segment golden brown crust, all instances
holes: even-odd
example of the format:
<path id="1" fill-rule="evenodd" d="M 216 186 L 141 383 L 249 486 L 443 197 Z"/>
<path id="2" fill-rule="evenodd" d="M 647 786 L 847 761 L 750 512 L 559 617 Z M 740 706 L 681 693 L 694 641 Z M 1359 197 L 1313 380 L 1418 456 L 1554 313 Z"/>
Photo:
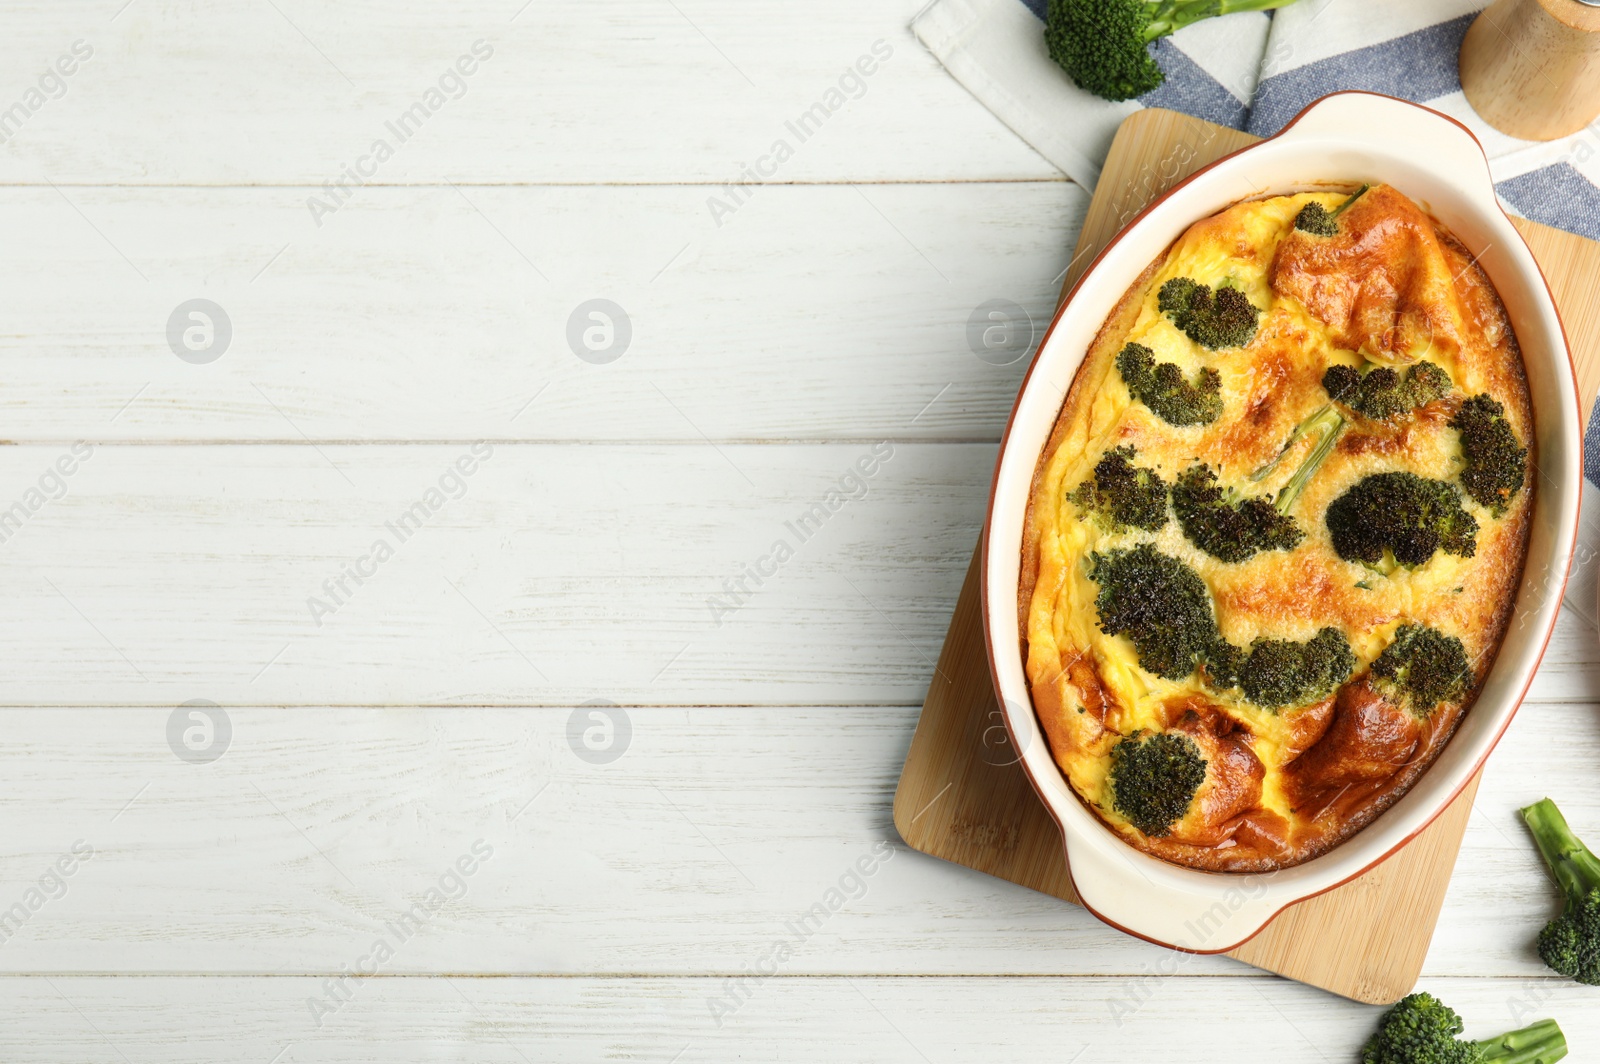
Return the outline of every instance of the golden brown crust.
<path id="1" fill-rule="evenodd" d="M 1024 662 L 1036 711 L 1054 757 L 1080 799 L 1131 844 L 1166 860 L 1211 871 L 1256 872 L 1291 866 L 1328 851 L 1378 817 L 1432 764 L 1474 701 L 1510 619 L 1525 554 L 1535 484 L 1531 478 L 1500 517 L 1468 501 L 1481 527 L 1472 559 L 1441 555 L 1413 571 L 1377 578 L 1334 554 L 1322 517 L 1330 503 L 1364 475 L 1394 468 L 1452 481 L 1461 469 L 1456 432 L 1447 425 L 1466 396 L 1487 392 L 1503 404 L 1514 433 L 1532 449 L 1532 412 L 1521 357 L 1504 309 L 1487 277 L 1457 240 L 1396 190 L 1378 185 L 1342 215 L 1337 237 L 1315 237 L 1293 230 L 1293 216 L 1308 201 L 1336 204 L 1340 197 L 1303 195 L 1242 204 L 1197 223 L 1142 274 L 1107 317 L 1070 388 L 1035 473 L 1025 526 L 1018 605 Z M 1269 495 L 1283 485 L 1276 477 L 1253 489 L 1245 475 L 1272 459 L 1298 423 L 1328 400 L 1320 382 L 1328 364 L 1369 361 L 1401 367 L 1424 357 L 1446 369 L 1455 384 L 1451 394 L 1390 423 L 1352 414 L 1333 452 L 1290 510 L 1306 538 L 1293 550 L 1261 552 L 1243 562 L 1223 563 L 1188 545 L 1174 521 L 1158 533 L 1107 531 L 1078 511 L 1067 497 L 1107 448 L 1129 444 L 1168 481 L 1193 461 L 1206 461 L 1228 485 Z M 1203 671 L 1177 684 L 1142 672 L 1127 640 L 1100 631 L 1084 560 L 1090 552 L 1121 548 L 1148 541 L 1194 568 L 1209 587 L 1223 638 L 1246 648 L 1254 638 L 1303 640 L 1328 625 L 1348 636 L 1359 664 L 1343 688 L 1311 705 L 1271 712 L 1206 688 Z M 1196 742 L 1207 762 L 1207 776 L 1187 814 L 1162 837 L 1144 836 L 1113 809 L 1107 778 L 1110 750 L 1124 736 L 1147 729 L 1181 731 Z M 1426 623 L 1462 640 L 1476 681 L 1460 702 L 1443 704 L 1423 720 L 1387 700 L 1368 681 L 1366 669 L 1402 623 Z M 1130 397 L 1113 363 L 1130 340 L 1145 344 L 1191 379 L 1200 366 L 1216 369 L 1223 380 L 1224 414 L 1213 426 L 1170 427 Z M 1172 275 L 1240 287 L 1264 313 L 1255 339 L 1245 348 L 1207 352 L 1178 333 L 1155 307 L 1155 289 Z"/>

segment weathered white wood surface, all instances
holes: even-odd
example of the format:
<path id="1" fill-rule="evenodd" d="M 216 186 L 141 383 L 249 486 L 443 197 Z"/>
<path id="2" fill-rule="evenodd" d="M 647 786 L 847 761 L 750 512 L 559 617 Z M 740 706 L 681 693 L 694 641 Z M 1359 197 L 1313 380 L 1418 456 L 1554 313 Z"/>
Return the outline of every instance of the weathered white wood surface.
<path id="1" fill-rule="evenodd" d="M 1074 908 L 896 845 L 888 811 L 894 782 L 980 519 L 996 442 L 1025 362 L 991 366 L 970 350 L 967 317 L 991 298 L 1019 303 L 1043 329 L 1087 199 L 951 81 L 905 30 L 922 0 L 833 0 L 801 6 L 713 0 L 475 0 L 467 4 L 35 2 L 11 5 L 0 41 L 0 112 L 81 39 L 95 53 L 0 144 L 0 438 L 0 633 L 0 907 L 40 902 L 0 943 L 0 1059 L 48 1061 L 707 1060 L 1350 1060 L 1374 1013 L 1218 958 L 1178 958 L 1107 930 Z M 1543 976 L 1529 942 L 1554 903 L 1511 811 L 1546 791 L 1600 835 L 1600 648 L 1593 625 L 1594 555 L 1587 553 L 1529 703 L 1490 765 L 1424 977 L 1484 1034 L 1544 1013 L 1560 1015 L 1580 1061 L 1600 1059 L 1593 995 Z M 328 200 L 334 181 L 478 39 L 495 50 L 362 187 Z M 719 1028 L 708 1007 L 866 854 L 875 871 Z M 228 352 L 208 366 L 179 361 L 166 344 L 172 308 L 198 296 L 223 305 L 235 329 Z M 596 296 L 623 306 L 634 336 L 621 360 L 591 365 L 568 349 L 568 316 Z M 220 703 L 232 736 L 219 761 L 185 762 L 170 738 L 174 707 L 193 698 Z M 632 734 L 616 761 L 594 765 L 573 750 L 573 707 L 594 698 L 621 703 Z M 387 528 L 479 440 L 495 441 L 492 456 L 405 541 Z M 787 127 L 881 39 L 893 52 L 803 145 Z M 894 453 L 805 543 L 790 526 L 884 439 Z M 387 928 L 477 844 L 494 850 L 406 942 Z M 307 1003 L 371 957 L 381 936 L 394 953 L 317 1027 Z M 323 587 L 382 536 L 396 553 L 335 600 Z M 796 150 L 749 195 L 724 188 L 783 136 Z M 47 871 L 80 840 L 94 854 L 57 885 Z M 747 576 L 782 537 L 794 550 L 759 586 Z M 61 482 L 40 479 L 81 439 L 94 448 Z M 315 623 L 309 596 L 338 608 Z"/>
<path id="2" fill-rule="evenodd" d="M 0 671 L 0 704 L 173 705 L 193 697 L 231 704 L 577 704 L 594 696 L 634 704 L 913 704 L 921 701 L 979 528 L 995 451 L 991 444 L 856 443 L 747 445 L 700 442 L 665 445 L 497 444 L 451 499 L 436 487 L 473 445 L 98 445 L 64 482 L 67 491 L 11 531 L 3 516 L 68 449 L 34 445 L 0 448 L 0 592 L 21 622 L 8 631 L 10 668 Z M 1530 697 L 1540 701 L 1587 701 L 1599 696 L 1594 631 L 1577 615 L 1560 627 Z M 443 505 L 402 542 L 400 519 L 432 491 Z M 807 539 L 803 518 L 845 483 L 837 510 Z M 865 479 L 854 471 L 876 448 L 891 454 Z M 382 565 L 369 556 L 380 539 L 395 551 Z M 372 574 L 359 584 L 342 573 L 358 564 Z"/>
<path id="3" fill-rule="evenodd" d="M 348 1062 L 639 1060 L 663 1064 L 742 1059 L 807 1063 L 820 1060 L 888 1064 L 1000 1060 L 1054 1064 L 1075 1059 L 1143 1064 L 1236 1064 L 1240 1061 L 1354 1062 L 1378 1009 L 1333 1006 L 1322 992 L 1267 977 L 1222 981 L 1182 977 L 1142 981 L 1123 978 L 873 978 L 775 979 L 753 988 L 749 1000 L 717 1027 L 706 1001 L 727 990 L 715 978 L 613 978 L 477 979 L 454 975 L 434 978 L 380 978 L 360 982 L 340 1010 L 313 1022 L 307 1000 L 325 992 L 323 980 L 300 978 L 205 979 L 162 977 L 127 980 L 62 977 L 0 980 L 0 1005 L 10 1014 L 0 1042 L 6 1060 L 67 1064 L 154 1060 L 181 1064 L 222 1060 Z M 1600 1011 L 1592 1008 L 1592 989 L 1479 979 L 1436 979 L 1423 986 L 1472 1014 L 1466 1034 L 1487 1038 L 1510 1028 L 1519 1002 L 1558 1015 L 1574 1046 L 1571 1061 L 1594 1060 L 1585 1048 L 1600 1042 Z"/>
<path id="4" fill-rule="evenodd" d="M 220 0 L 35 0 L 10 5 L 0 60 L 9 105 L 79 39 L 94 52 L 65 82 L 67 90 L 28 118 L 0 157 L 0 179 L 16 183 L 321 185 L 356 165 L 377 138 L 387 138 L 395 152 L 367 180 L 384 184 L 491 183 L 729 183 L 787 136 L 794 155 L 767 179 L 781 182 L 1064 178 L 966 93 L 910 35 L 919 0 L 819 0 L 801 5 L 738 0 L 475 0 L 444 5 L 422 2 L 319 4 L 304 0 L 239 5 Z M 447 85 L 440 105 L 404 143 L 389 130 L 480 39 L 494 51 L 457 90 Z M 855 90 L 850 83 L 832 100 L 827 93 L 880 39 L 892 54 Z M 819 102 L 835 107 L 804 143 L 786 127 Z"/>
<path id="5" fill-rule="evenodd" d="M 0 319 L 8 439 L 278 440 L 641 439 L 647 440 L 863 438 L 996 440 L 1026 365 L 980 362 L 967 340 L 967 320 L 980 304 L 999 297 L 1024 307 L 1043 337 L 1088 198 L 1075 184 L 1021 183 L 765 187 L 719 228 L 706 215 L 704 186 L 512 188 L 367 188 L 318 229 L 303 207 L 306 189 L 13 188 L 0 197 L 0 271 L 9 281 Z M 173 357 L 165 326 L 175 306 L 199 296 L 219 304 L 232 322 L 232 343 L 216 362 L 196 366 Z M 620 305 L 632 323 L 632 340 L 609 365 L 581 362 L 567 344 L 567 321 L 580 304 L 598 296 Z"/>
<path id="6" fill-rule="evenodd" d="M 217 972 L 276 974 L 337 972 L 368 952 L 374 939 L 480 839 L 494 852 L 384 970 L 393 973 L 736 975 L 843 880 L 847 899 L 784 965 L 785 976 L 832 974 L 1139 975 L 1167 964 L 1189 975 L 1241 976 L 1253 971 L 1229 959 L 1171 955 L 1108 930 L 1075 906 L 905 850 L 890 827 L 890 799 L 916 709 L 907 707 L 625 708 L 632 732 L 618 760 L 600 766 L 580 760 L 568 743 L 569 709 L 228 708 L 232 745 L 211 765 L 181 762 L 167 744 L 168 709 L 8 710 L 0 816 L 8 826 L 0 868 L 0 911 L 12 905 L 78 839 L 95 852 L 0 950 L 0 971 L 12 973 Z M 1555 903 L 1513 809 L 1548 793 L 1559 794 L 1572 821 L 1600 828 L 1600 804 L 1586 767 L 1600 760 L 1595 711 L 1588 706 L 1527 705 L 1489 768 L 1426 971 L 1429 976 L 1541 977 L 1530 943 Z M 1553 760 L 1547 735 L 1564 730 L 1571 738 Z M 869 876 L 849 878 L 860 857 L 877 866 Z"/>

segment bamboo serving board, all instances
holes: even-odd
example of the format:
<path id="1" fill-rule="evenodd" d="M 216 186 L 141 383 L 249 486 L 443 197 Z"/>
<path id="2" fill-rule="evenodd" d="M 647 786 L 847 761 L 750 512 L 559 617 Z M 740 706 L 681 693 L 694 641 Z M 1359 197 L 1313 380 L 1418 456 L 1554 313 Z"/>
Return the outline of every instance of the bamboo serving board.
<path id="1" fill-rule="evenodd" d="M 976 553 L 960 594 L 896 793 L 893 819 L 904 841 L 920 851 L 1074 902 L 1060 831 L 1032 790 L 1011 749 L 991 683 L 983 638 Z M 1454 803 L 1404 849 L 1358 879 L 1287 909 L 1254 938 L 1227 954 L 1257 967 L 1366 1003 L 1388 1004 L 1411 992 L 1427 952 L 1477 790 L 1475 777 Z M 1113 142 L 1062 290 L 1063 298 L 1104 245 L 1146 205 L 1185 176 L 1258 138 L 1174 112 L 1148 108 L 1126 119 Z M 1553 290 L 1572 346 L 1585 417 L 1600 381 L 1600 291 L 1592 283 L 1600 273 L 1600 243 L 1516 218 Z"/>

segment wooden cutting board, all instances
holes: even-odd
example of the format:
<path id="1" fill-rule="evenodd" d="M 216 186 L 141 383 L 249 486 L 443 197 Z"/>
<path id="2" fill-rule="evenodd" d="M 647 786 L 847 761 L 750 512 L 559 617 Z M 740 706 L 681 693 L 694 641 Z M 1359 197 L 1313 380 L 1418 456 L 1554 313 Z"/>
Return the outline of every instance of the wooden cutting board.
<path id="1" fill-rule="evenodd" d="M 983 636 L 975 554 L 954 613 L 895 796 L 894 821 L 904 841 L 920 851 L 1074 902 L 1060 831 L 1033 792 L 1011 750 L 991 683 Z M 1290 907 L 1257 936 L 1228 954 L 1250 964 L 1358 1001 L 1386 1005 L 1411 992 L 1424 961 L 1477 790 L 1477 778 L 1431 826 L 1393 857 L 1346 885 Z M 1126 119 L 1113 142 L 1062 290 L 1062 298 L 1112 236 L 1159 194 L 1198 169 L 1258 138 L 1174 112 L 1148 108 Z M 1550 282 L 1572 345 L 1585 418 L 1600 381 L 1600 286 L 1600 244 L 1532 221 L 1515 220 Z"/>

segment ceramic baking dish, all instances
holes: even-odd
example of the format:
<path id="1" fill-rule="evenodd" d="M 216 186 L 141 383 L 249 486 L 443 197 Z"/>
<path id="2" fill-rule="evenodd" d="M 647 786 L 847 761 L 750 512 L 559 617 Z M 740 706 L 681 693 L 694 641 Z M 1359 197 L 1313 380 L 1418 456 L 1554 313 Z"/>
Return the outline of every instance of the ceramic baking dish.
<path id="1" fill-rule="evenodd" d="M 1580 415 L 1568 345 L 1552 297 L 1533 255 L 1496 200 L 1486 156 L 1463 125 L 1428 108 L 1375 94 L 1352 92 L 1327 96 L 1308 107 L 1278 135 L 1218 161 L 1168 191 L 1114 238 L 1085 273 L 1057 314 L 1023 384 L 1002 442 L 985 530 L 982 591 L 990 664 L 1006 722 L 1031 783 L 1062 830 L 1074 887 L 1083 904 L 1101 920 L 1139 937 L 1192 952 L 1224 952 L 1246 941 L 1289 905 L 1337 886 L 1380 863 L 1424 829 L 1470 781 L 1507 727 L 1527 690 L 1556 620 L 1575 541 L 1582 472 Z M 1477 701 L 1435 763 L 1401 799 L 1370 825 L 1333 850 L 1296 867 L 1260 875 L 1209 873 L 1169 864 L 1126 845 L 1081 803 L 1056 766 L 1034 716 L 1024 675 L 1017 607 L 1022 531 L 1035 468 L 1081 361 L 1108 314 L 1139 274 L 1193 223 L 1242 200 L 1359 182 L 1390 183 L 1426 208 L 1475 254 L 1500 293 L 1523 351 L 1534 413 L 1536 491 L 1524 577 L 1502 647 Z"/>

